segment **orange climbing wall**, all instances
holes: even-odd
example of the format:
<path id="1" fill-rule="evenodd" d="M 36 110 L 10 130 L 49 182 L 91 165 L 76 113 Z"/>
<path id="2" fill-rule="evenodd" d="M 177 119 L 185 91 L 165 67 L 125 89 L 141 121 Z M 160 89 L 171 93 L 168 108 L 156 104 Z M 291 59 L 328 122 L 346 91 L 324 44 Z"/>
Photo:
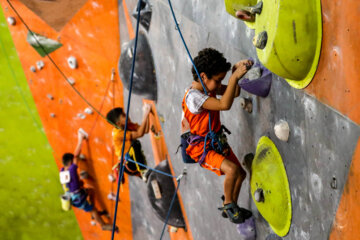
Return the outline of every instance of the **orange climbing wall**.
<path id="1" fill-rule="evenodd" d="M 357 43 L 357 39 L 360 34 L 360 26 L 358 22 L 360 5 L 360 1 L 348 1 L 340 0 L 336 1 L 328 0 L 322 0 L 323 28 L 323 38 L 322 47 L 319 65 L 315 77 L 309 86 L 305 90 L 312 95 L 315 95 L 317 99 L 332 107 L 340 112 L 356 123 L 360 125 L 360 83 L 359 79 L 360 73 L 359 63 L 360 47 Z M 349 172 L 348 178 L 334 222 L 331 234 L 329 239 L 333 240 L 348 239 L 357 239 L 360 234 L 360 228 L 358 228 L 360 211 L 358 187 L 360 170 L 360 140 L 357 145 L 356 149 Z"/>
<path id="2" fill-rule="evenodd" d="M 360 72 L 359 63 L 360 47 L 356 40 L 360 34 L 359 15 L 360 1 L 350 1 L 339 0 L 335 1 L 329 0 L 322 0 L 323 30 L 323 39 L 320 59 L 317 71 L 313 80 L 306 90 L 310 94 L 315 95 L 317 99 L 334 108 L 358 124 L 360 124 L 360 82 L 359 80 Z"/>
<path id="3" fill-rule="evenodd" d="M 61 157 L 64 152 L 73 152 L 76 144 L 77 129 L 81 127 L 90 134 L 89 141 L 84 145 L 83 152 L 88 159 L 80 164 L 80 168 L 87 170 L 91 176 L 89 180 L 86 180 L 85 185 L 94 189 L 96 193 L 96 206 L 100 209 L 107 209 L 113 217 L 114 202 L 106 198 L 109 193 L 116 190 L 115 183 L 110 183 L 107 177 L 115 160 L 112 155 L 111 126 L 95 114 L 87 115 L 84 111 L 88 106 L 77 94 L 63 78 L 47 57 L 42 58 L 26 41 L 27 30 L 5 0 L 0 0 L 6 17 L 12 16 L 16 18 L 17 25 L 9 27 L 29 85 L 31 90 L 48 139 L 52 147 L 55 159 L 59 169 L 61 165 Z M 76 82 L 74 86 L 85 98 L 97 108 L 101 107 L 103 99 L 104 103 L 101 112 L 105 115 L 114 105 L 123 106 L 122 83 L 115 73 L 114 82 L 110 82 L 112 69 L 116 69 L 118 59 L 120 55 L 117 0 L 99 1 L 88 0 L 80 9 L 58 32 L 54 29 L 19 1 L 11 1 L 18 12 L 33 31 L 47 37 L 61 42 L 64 46 L 50 54 L 66 76 L 73 78 Z M 130 207 L 130 198 L 128 184 L 126 183 L 121 190 L 117 221 L 120 231 L 115 239 L 132 239 L 132 229 Z M 110 239 L 111 232 L 102 232 L 98 226 L 90 226 L 90 214 L 74 209 L 80 228 L 85 239 Z M 66 61 L 69 56 L 77 57 L 79 67 L 74 70 L 70 69 Z M 45 64 L 44 68 L 33 73 L 29 70 L 41 59 Z M 79 112 L 84 115 L 85 119 L 78 117 Z M 48 93 L 52 95 L 53 99 L 47 98 Z M 56 117 L 50 117 L 51 112 Z M 105 91 L 108 85 L 110 90 Z"/>

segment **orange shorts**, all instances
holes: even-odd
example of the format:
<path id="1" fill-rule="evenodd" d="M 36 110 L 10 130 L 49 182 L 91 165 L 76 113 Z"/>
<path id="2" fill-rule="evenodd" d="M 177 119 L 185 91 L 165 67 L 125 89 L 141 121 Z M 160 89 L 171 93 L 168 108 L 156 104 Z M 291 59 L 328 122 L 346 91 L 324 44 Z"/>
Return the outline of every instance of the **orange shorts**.
<path id="1" fill-rule="evenodd" d="M 204 161 L 201 166 L 204 168 L 214 172 L 215 173 L 220 176 L 225 174 L 220 170 L 220 167 L 224 159 L 227 159 L 235 163 L 236 165 L 241 166 L 239 161 L 233 152 L 231 148 L 230 149 L 230 153 L 228 156 L 224 156 L 220 154 L 213 150 L 210 150 L 207 154 Z"/>

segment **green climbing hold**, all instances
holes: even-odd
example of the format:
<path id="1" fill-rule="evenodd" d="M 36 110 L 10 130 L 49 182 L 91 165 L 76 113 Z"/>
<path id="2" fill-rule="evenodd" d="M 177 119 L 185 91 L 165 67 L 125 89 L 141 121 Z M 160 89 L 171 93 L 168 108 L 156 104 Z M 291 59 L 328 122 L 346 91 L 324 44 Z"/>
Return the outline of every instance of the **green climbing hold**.
<path id="1" fill-rule="evenodd" d="M 290 228 L 292 216 L 292 209 L 291 198 L 288 180 L 281 156 L 273 142 L 268 137 L 264 136 L 259 140 L 254 159 L 252 163 L 252 173 L 250 183 L 252 197 L 259 211 L 264 218 L 276 234 L 282 237 L 288 233 Z"/>
<path id="2" fill-rule="evenodd" d="M 320 54 L 322 38 L 322 25 L 321 4 L 320 0 L 295 0 L 291 1 L 264 1 L 261 14 L 256 16 L 255 29 L 255 35 L 256 35 L 266 30 L 268 36 L 268 40 L 265 49 L 257 49 L 257 54 L 259 59 L 265 67 L 274 73 L 286 79 L 292 87 L 299 88 L 304 88 L 310 83 L 316 71 L 318 65 Z"/>
<path id="3" fill-rule="evenodd" d="M 29 31 L 27 35 L 27 42 L 43 57 L 49 54 L 62 46 L 62 44 L 56 41 L 45 37 L 39 34 L 32 32 Z"/>

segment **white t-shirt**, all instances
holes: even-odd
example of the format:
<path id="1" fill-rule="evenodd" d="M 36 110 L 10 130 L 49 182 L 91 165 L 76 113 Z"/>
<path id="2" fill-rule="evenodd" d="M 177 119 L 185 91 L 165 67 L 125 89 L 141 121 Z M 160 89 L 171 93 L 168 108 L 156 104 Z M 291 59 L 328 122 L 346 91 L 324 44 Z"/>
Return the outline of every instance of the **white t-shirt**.
<path id="1" fill-rule="evenodd" d="M 190 112 L 194 114 L 200 114 L 203 110 L 202 106 L 204 103 L 209 97 L 209 96 L 200 91 L 196 89 L 190 89 L 187 94 L 185 98 L 185 102 Z"/>

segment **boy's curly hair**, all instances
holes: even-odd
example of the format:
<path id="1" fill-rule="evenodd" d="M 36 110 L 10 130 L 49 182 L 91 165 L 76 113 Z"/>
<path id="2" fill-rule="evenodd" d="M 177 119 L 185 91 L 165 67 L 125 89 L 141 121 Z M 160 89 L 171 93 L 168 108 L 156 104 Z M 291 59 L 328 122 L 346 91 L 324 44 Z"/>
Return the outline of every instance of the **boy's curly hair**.
<path id="1" fill-rule="evenodd" d="M 204 72 L 208 78 L 212 78 L 213 75 L 217 75 L 217 74 L 229 71 L 231 67 L 231 64 L 224 58 L 223 54 L 212 48 L 205 48 L 198 53 L 198 56 L 195 57 L 194 60 L 195 65 L 199 73 Z M 194 68 L 193 66 L 191 70 L 192 71 L 193 77 L 195 81 L 199 81 L 198 77 Z"/>

